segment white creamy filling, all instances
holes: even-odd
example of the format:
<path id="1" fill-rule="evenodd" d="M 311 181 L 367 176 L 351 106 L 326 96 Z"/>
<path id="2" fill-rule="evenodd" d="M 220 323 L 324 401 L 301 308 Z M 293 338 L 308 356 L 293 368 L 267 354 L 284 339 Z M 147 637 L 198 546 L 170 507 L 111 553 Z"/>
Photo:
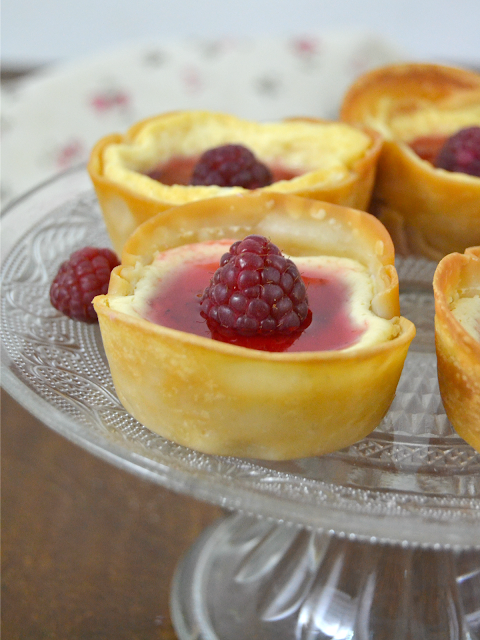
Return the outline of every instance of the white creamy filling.
<path id="1" fill-rule="evenodd" d="M 432 134 L 443 135 L 449 137 L 461 129 L 480 125 L 480 105 L 468 105 L 470 106 L 453 109 L 444 109 L 433 106 L 426 106 L 411 113 L 406 113 L 394 116 L 390 122 L 390 127 L 395 138 L 410 142 L 419 137 Z"/>
<path id="2" fill-rule="evenodd" d="M 349 316 L 354 325 L 366 329 L 355 344 L 342 351 L 348 351 L 384 342 L 397 336 L 400 330 L 397 318 L 390 320 L 378 317 L 371 309 L 371 304 L 374 294 L 374 287 L 372 277 L 365 266 L 357 261 L 347 258 L 328 256 L 304 256 L 292 258 L 300 272 L 310 276 L 331 274 L 341 282 L 346 284 L 350 292 L 350 297 L 347 301 Z M 158 254 L 150 265 L 145 266 L 137 265 L 131 279 L 133 290 L 132 294 L 127 296 L 109 296 L 109 306 L 114 310 L 137 317 L 144 317 L 153 293 L 159 290 L 163 283 L 167 285 L 171 276 L 175 276 L 179 269 L 194 263 L 218 263 L 220 258 L 231 246 L 233 240 L 222 240 L 182 246 Z"/>
<path id="3" fill-rule="evenodd" d="M 459 297 L 452 305 L 452 313 L 468 333 L 476 340 L 480 341 L 480 295 L 476 295 L 472 297 Z"/>
<path id="4" fill-rule="evenodd" d="M 220 194 L 245 191 L 241 187 L 222 188 L 211 186 L 194 187 L 181 185 L 165 185 L 142 175 L 175 156 L 196 156 L 211 148 L 230 143 L 242 144 L 251 150 L 260 161 L 273 165 L 279 163 L 283 166 L 303 173 L 291 180 L 278 182 L 263 189 L 275 191 L 286 191 L 293 180 L 297 188 L 312 186 L 310 172 L 315 172 L 315 184 L 334 184 L 346 178 L 355 162 L 365 155 L 371 143 L 370 138 L 363 132 L 343 123 L 315 123 L 305 122 L 257 123 L 229 118 L 203 117 L 190 120 L 181 113 L 147 123 L 131 142 L 107 145 L 103 153 L 103 173 L 109 179 L 145 195 L 173 202 L 185 202 L 199 199 L 199 194 L 212 194 L 220 189 Z"/>

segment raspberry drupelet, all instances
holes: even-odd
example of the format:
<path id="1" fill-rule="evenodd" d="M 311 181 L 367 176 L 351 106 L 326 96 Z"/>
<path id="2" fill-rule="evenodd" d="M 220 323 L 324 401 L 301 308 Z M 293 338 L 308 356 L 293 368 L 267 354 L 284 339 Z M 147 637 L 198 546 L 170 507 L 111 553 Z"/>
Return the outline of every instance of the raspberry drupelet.
<path id="1" fill-rule="evenodd" d="M 216 185 L 222 187 L 241 187 L 252 190 L 270 185 L 273 180 L 272 174 L 269 168 L 258 160 L 252 152 L 241 144 L 228 144 L 210 149 L 203 153 L 194 168 L 190 181 L 190 185 Z"/>
<path id="2" fill-rule="evenodd" d="M 243 336 L 262 336 L 275 334 L 288 335 L 302 329 L 308 314 L 308 300 L 305 285 L 295 264 L 281 253 L 280 249 L 266 238 L 259 235 L 249 235 L 244 239 L 233 244 L 228 252 L 222 256 L 219 267 L 204 292 L 200 300 L 201 312 L 211 330 L 230 333 Z"/>
<path id="3" fill-rule="evenodd" d="M 459 172 L 478 177 L 480 177 L 480 126 L 474 126 L 460 130 L 446 141 L 435 160 L 435 166 L 453 172 Z"/>
<path id="4" fill-rule="evenodd" d="M 95 296 L 107 293 L 111 270 L 119 264 L 117 256 L 108 248 L 86 247 L 73 253 L 68 260 L 62 263 L 50 287 L 50 302 L 59 311 L 70 318 L 88 323 L 94 323 L 98 321 L 97 315 L 93 307 L 92 301 Z"/>

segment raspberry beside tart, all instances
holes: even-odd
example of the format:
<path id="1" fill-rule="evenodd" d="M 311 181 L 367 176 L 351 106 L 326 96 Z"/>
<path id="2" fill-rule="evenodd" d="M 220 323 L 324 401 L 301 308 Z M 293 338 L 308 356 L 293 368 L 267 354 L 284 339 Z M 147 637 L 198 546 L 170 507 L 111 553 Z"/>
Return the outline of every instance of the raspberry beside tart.
<path id="1" fill-rule="evenodd" d="M 391 241 L 383 226 L 367 213 L 292 196 L 255 192 L 239 196 L 215 198 L 186 205 L 162 213 L 141 225 L 126 244 L 121 265 L 113 271 L 108 294 L 94 299 L 104 343 L 118 397 L 130 413 L 149 428 L 178 443 L 208 453 L 270 459 L 283 459 L 319 455 L 347 446 L 365 436 L 378 425 L 393 399 L 408 347 L 415 333 L 412 323 L 399 316 L 398 284 Z M 267 237 L 306 272 L 309 260 L 330 258 L 336 267 L 343 260 L 359 263 L 367 275 L 371 288 L 367 306 L 373 316 L 385 323 L 389 330 L 368 343 L 354 338 L 354 344 L 328 350 L 269 351 L 194 333 L 174 325 L 159 324 L 145 317 L 145 309 L 152 300 L 152 288 L 147 286 L 142 295 L 142 280 L 158 281 L 158 266 L 167 289 L 176 292 L 182 280 L 171 260 L 184 264 L 186 254 L 192 259 L 209 246 L 217 245 L 215 259 L 208 257 L 209 273 L 204 273 L 204 284 L 196 288 L 201 297 L 226 246 L 251 234 Z M 204 332 L 207 324 L 200 314 L 200 298 L 196 298 L 198 320 Z M 177 302 L 183 310 L 183 297 L 179 291 Z M 176 312 L 174 304 L 167 308 L 168 316 Z"/>
<path id="2" fill-rule="evenodd" d="M 119 264 L 117 256 L 108 248 L 84 247 L 74 253 L 60 265 L 59 269 L 51 285 L 49 294 L 51 303 L 58 311 L 73 319 L 91 324 L 98 321 L 93 305 L 93 298 L 98 295 L 107 293 L 110 276 L 112 269 Z"/>

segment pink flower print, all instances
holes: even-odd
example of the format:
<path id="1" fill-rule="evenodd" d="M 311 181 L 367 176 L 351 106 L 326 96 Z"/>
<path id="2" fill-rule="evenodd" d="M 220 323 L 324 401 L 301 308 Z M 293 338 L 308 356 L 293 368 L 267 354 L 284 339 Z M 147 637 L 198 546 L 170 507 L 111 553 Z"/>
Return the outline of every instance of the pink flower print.
<path id="1" fill-rule="evenodd" d="M 97 113 L 103 113 L 118 108 L 120 109 L 128 107 L 130 103 L 130 97 L 128 93 L 120 90 L 107 90 L 96 93 L 91 99 L 90 104 Z"/>
<path id="2" fill-rule="evenodd" d="M 84 159 L 84 146 L 79 139 L 71 139 L 56 152 L 55 163 L 58 169 L 63 170 L 68 168 L 78 162 Z"/>
<path id="3" fill-rule="evenodd" d="M 188 93 L 198 93 L 202 90 L 204 85 L 201 74 L 197 68 L 193 67 L 188 67 L 183 70 L 182 77 L 184 84 Z"/>
<path id="4" fill-rule="evenodd" d="M 317 39 L 313 38 L 304 37 L 293 40 L 292 45 L 293 50 L 295 54 L 303 58 L 310 58 L 317 54 L 319 48 Z"/>

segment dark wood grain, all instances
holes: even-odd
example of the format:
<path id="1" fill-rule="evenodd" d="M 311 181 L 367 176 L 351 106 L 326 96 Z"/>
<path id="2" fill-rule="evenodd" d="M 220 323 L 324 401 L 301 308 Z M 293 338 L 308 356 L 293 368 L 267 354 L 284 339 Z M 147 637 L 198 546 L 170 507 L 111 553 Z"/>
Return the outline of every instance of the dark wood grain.
<path id="1" fill-rule="evenodd" d="M 168 604 L 171 580 L 178 560 L 205 527 L 221 515 L 221 510 L 149 483 L 96 458 L 52 431 L 31 416 L 2 390 L 2 630 L 4 640 L 78 640 L 95 639 L 135 640 L 172 639 L 176 637 L 170 620 Z"/>
<path id="2" fill-rule="evenodd" d="M 171 640 L 176 639 L 169 613 L 170 584 L 177 562 L 206 526 L 223 514 L 220 509 L 149 483 L 116 468 L 75 446 L 35 419 L 2 390 L 2 635 L 5 640 Z M 19 81 L 38 70 L 18 68 L 2 68 L 1 86 Z"/>

